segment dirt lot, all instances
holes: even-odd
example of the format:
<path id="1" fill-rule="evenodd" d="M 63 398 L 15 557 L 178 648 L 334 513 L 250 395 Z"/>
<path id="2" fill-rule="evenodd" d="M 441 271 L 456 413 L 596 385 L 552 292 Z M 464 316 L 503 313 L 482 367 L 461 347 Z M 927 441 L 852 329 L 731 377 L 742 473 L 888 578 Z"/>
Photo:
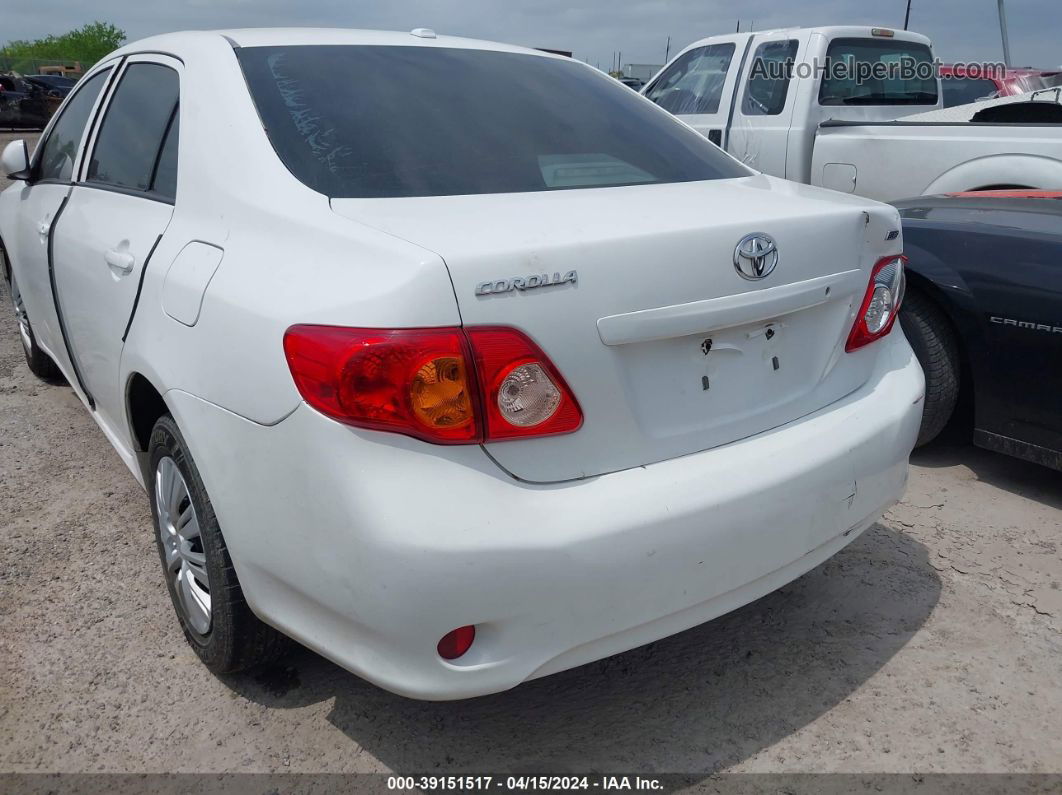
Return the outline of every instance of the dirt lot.
<path id="1" fill-rule="evenodd" d="M 258 674 L 214 678 L 202 668 L 177 631 L 153 544 L 147 500 L 68 387 L 39 383 L 25 368 L 5 285 L 0 312 L 0 771 L 263 771 L 532 772 L 893 771 L 1062 771 L 1062 562 L 1062 475 L 954 442 L 917 454 L 905 500 L 843 553 L 789 586 L 720 620 L 626 654 L 522 686 L 509 693 L 460 703 L 422 704 L 387 694 L 306 651 L 295 652 L 280 665 Z"/>

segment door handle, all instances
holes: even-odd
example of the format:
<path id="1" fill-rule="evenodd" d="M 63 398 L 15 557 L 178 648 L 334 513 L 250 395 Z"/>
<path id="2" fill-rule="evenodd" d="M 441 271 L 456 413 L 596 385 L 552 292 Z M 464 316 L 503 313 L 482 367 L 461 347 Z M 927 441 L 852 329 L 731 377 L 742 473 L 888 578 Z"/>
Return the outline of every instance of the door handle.
<path id="1" fill-rule="evenodd" d="M 49 235 L 51 226 L 50 221 L 45 220 L 39 223 L 37 228 L 38 232 L 41 237 L 46 237 Z"/>
<path id="2" fill-rule="evenodd" d="M 135 261 L 134 256 L 126 251 L 112 249 L 106 251 L 104 255 L 105 260 L 109 267 L 122 274 L 127 274 L 132 271 Z"/>

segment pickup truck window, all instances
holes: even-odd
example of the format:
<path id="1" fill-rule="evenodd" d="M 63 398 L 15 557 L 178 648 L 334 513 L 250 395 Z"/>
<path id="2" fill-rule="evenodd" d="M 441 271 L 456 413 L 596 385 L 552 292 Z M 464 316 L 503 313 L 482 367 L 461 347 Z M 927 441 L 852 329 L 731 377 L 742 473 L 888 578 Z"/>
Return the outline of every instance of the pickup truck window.
<path id="1" fill-rule="evenodd" d="M 739 178 L 750 173 L 703 137 L 649 104 L 622 84 L 570 59 L 486 50 L 422 46 L 299 45 L 239 48 L 236 53 L 269 139 L 283 163 L 305 185 L 335 199 L 489 194 Z M 326 74 L 363 76 L 339 81 L 321 79 Z"/>
<path id="2" fill-rule="evenodd" d="M 661 76 L 645 94 L 648 98 L 673 114 L 713 114 L 718 112 L 726 76 L 731 64 L 735 50 L 734 43 L 724 43 L 695 48 L 681 55 Z"/>
<path id="3" fill-rule="evenodd" d="M 918 43 L 888 39 L 838 38 L 830 43 L 827 53 L 827 70 L 820 85 L 819 103 L 825 106 L 848 105 L 936 105 L 938 97 L 936 73 L 930 48 Z M 906 63 L 914 74 L 907 75 L 898 67 Z M 832 72 L 840 65 L 846 67 L 841 75 Z"/>
<path id="4" fill-rule="evenodd" d="M 978 78 L 944 76 L 942 80 L 944 107 L 948 108 L 994 97 L 1000 91 L 993 80 Z"/>
<path id="5" fill-rule="evenodd" d="M 758 47 L 754 54 L 742 104 L 742 113 L 747 116 L 778 115 L 782 113 L 787 99 L 789 85 L 792 79 L 794 62 L 798 47 L 798 40 L 766 42 Z"/>

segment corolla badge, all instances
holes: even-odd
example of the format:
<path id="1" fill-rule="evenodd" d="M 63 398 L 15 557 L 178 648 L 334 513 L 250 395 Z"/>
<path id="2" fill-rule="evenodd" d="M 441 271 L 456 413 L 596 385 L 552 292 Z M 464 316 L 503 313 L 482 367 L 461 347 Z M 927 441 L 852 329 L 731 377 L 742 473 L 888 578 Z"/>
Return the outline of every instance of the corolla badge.
<path id="1" fill-rule="evenodd" d="M 739 241 L 734 254 L 734 265 L 737 272 L 742 278 L 749 280 L 758 280 L 766 277 L 777 267 L 779 256 L 777 246 L 774 240 L 768 235 L 760 233 L 754 233 L 744 237 Z"/>
<path id="2" fill-rule="evenodd" d="M 520 292 L 538 288 L 568 284 L 577 284 L 578 280 L 577 273 L 574 269 L 563 274 L 559 272 L 538 274 L 521 277 L 514 277 L 483 282 L 476 285 L 475 294 L 479 296 L 511 292 L 515 290 Z"/>

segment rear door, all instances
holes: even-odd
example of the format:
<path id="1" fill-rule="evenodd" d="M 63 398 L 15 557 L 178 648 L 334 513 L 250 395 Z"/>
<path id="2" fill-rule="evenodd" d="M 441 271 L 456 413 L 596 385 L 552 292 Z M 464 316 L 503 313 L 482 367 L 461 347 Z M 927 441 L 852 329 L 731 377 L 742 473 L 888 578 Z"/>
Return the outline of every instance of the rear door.
<path id="1" fill-rule="evenodd" d="M 709 44 L 691 48 L 678 56 L 643 93 L 649 99 L 680 118 L 718 146 L 724 147 L 733 93 L 747 35 L 738 35 L 730 37 L 718 37 Z"/>
<path id="2" fill-rule="evenodd" d="M 986 213 L 985 235 L 977 234 L 969 243 L 976 251 L 963 266 L 964 274 L 983 312 L 986 372 L 978 386 L 977 429 L 1053 450 L 1062 450 L 1062 272 L 1062 213 L 1054 205 L 1062 200 L 1036 200 L 1017 200 L 1015 212 Z M 1018 212 L 1019 205 L 1030 206 L 1027 212 Z"/>
<path id="3" fill-rule="evenodd" d="M 125 335 L 151 252 L 170 221 L 176 196 L 179 125 L 180 62 L 160 56 L 134 56 L 127 60 L 90 145 L 80 175 L 53 235 L 56 287 L 62 301 L 68 341 L 82 368 L 83 379 L 102 420 L 115 431 L 124 429 L 123 391 L 119 379 L 119 363 Z"/>

